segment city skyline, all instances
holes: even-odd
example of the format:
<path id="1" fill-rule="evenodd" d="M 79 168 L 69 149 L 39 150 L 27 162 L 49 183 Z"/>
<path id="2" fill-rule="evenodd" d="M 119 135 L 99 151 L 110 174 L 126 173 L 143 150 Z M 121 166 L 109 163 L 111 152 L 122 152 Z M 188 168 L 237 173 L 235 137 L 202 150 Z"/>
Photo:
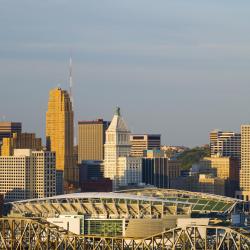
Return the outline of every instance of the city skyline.
<path id="1" fill-rule="evenodd" d="M 160 0 L 156 1 L 144 0 L 90 0 L 39 0 L 6 1 L 0 0 L 0 211 L 0 249 L 108 249 L 113 250 L 134 249 L 250 249 L 250 113 L 248 109 L 250 88 L 250 45 L 249 22 L 250 1 L 218 0 Z"/>
<path id="2" fill-rule="evenodd" d="M 61 83 L 61 87 L 68 90 L 69 67 L 68 63 L 72 50 L 73 67 L 75 121 L 102 118 L 109 121 L 112 117 L 114 108 L 120 105 L 132 133 L 161 133 L 163 144 L 194 146 L 208 143 L 210 130 L 217 129 L 240 132 L 240 124 L 247 124 L 250 120 L 250 112 L 245 109 L 248 103 L 250 89 L 248 63 L 250 56 L 249 35 L 246 31 L 249 18 L 248 11 L 250 4 L 242 0 L 235 3 L 231 1 L 212 1 L 200 3 L 193 0 L 188 3 L 181 1 L 170 2 L 162 1 L 152 6 L 148 1 L 128 1 L 118 4 L 113 1 L 102 3 L 82 1 L 72 4 L 67 1 L 39 2 L 24 1 L 20 2 L 4 3 L 0 11 L 2 38 L 0 42 L 0 86 L 5 89 L 0 93 L 0 119 L 5 116 L 6 121 L 22 121 L 24 132 L 33 132 L 42 137 L 45 143 L 45 114 L 47 106 L 47 97 L 49 90 Z M 46 19 L 43 14 L 46 10 Z"/>

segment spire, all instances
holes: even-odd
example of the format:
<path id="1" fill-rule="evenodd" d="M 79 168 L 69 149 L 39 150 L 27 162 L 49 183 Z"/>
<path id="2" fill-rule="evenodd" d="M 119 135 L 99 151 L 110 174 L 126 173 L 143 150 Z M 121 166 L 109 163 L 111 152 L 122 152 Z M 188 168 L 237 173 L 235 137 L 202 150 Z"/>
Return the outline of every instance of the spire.
<path id="1" fill-rule="evenodd" d="M 70 55 L 69 66 L 69 91 L 70 99 L 72 103 L 72 107 L 73 105 L 73 86 L 72 71 L 72 67 L 73 69 L 72 62 L 72 58 Z"/>
<path id="2" fill-rule="evenodd" d="M 120 116 L 120 107 L 117 106 L 116 108 L 115 115 Z"/>
<path id="3" fill-rule="evenodd" d="M 120 108 L 118 107 L 116 107 L 116 110 L 110 125 L 107 131 L 113 131 L 111 132 L 118 131 L 123 132 L 130 133 L 130 132 L 125 122 L 122 117 L 120 112 Z"/>

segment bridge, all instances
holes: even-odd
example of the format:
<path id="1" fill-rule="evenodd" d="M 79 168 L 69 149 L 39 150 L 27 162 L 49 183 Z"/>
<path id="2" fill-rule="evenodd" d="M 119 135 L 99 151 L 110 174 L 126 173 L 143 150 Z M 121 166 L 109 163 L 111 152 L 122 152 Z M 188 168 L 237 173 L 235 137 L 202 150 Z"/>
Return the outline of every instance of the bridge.
<path id="1" fill-rule="evenodd" d="M 231 249 L 236 250 L 243 250 L 250 249 L 250 233 L 242 229 L 217 226 L 189 226 L 181 228 L 175 228 L 144 239 L 134 238 L 110 237 L 92 235 L 76 235 L 68 231 L 39 218 L 29 218 L 19 217 L 15 218 L 8 217 L 4 218 L 0 218 L 0 249 L 14 250 L 15 249 L 39 249 L 43 250 L 47 249 L 88 250 L 99 250 L 103 249 L 116 250 L 150 250 L 167 249 L 214 250 L 227 250 Z"/>

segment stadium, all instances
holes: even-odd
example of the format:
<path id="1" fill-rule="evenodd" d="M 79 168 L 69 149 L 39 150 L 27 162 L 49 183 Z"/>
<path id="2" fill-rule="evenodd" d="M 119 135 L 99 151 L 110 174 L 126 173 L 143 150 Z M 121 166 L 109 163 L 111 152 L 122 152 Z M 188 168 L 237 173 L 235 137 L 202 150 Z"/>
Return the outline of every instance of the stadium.
<path id="1" fill-rule="evenodd" d="M 73 193 L 41 199 L 23 200 L 7 204 L 8 216 L 1 219 L 0 223 L 2 236 L 0 240 L 0 248 L 7 249 L 18 245 L 22 250 L 28 244 L 39 249 L 250 249 L 250 239 L 248 231 L 237 227 L 232 218 L 241 212 L 244 205 L 241 200 L 220 196 L 201 193 L 195 193 L 181 190 L 146 188 L 107 193 Z"/>

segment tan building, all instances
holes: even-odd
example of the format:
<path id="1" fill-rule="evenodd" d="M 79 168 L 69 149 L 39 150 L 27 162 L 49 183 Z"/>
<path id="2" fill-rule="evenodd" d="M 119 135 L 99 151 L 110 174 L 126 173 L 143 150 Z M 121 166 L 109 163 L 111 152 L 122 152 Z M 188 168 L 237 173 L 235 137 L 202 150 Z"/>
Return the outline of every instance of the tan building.
<path id="1" fill-rule="evenodd" d="M 250 199 L 250 125 L 242 125 L 241 128 L 241 159 L 240 178 L 240 190 L 236 192 L 236 197 L 244 200 L 249 201 Z"/>
<path id="2" fill-rule="evenodd" d="M 198 175 L 187 176 L 183 176 L 175 178 L 173 178 L 170 182 L 170 187 L 174 189 L 186 190 L 188 191 L 197 192 L 208 193 L 218 195 L 225 195 L 225 180 L 218 177 L 214 177 L 213 175 L 207 174 L 196 174 Z"/>
<path id="3" fill-rule="evenodd" d="M 66 184 L 74 183 L 73 184 L 78 182 L 77 172 L 74 165 L 73 148 L 73 143 L 74 139 L 73 132 L 73 115 L 72 104 L 69 95 L 67 91 L 60 88 L 56 88 L 51 90 L 49 94 L 48 109 L 46 115 L 46 139 L 47 149 L 56 153 L 56 170 L 64 170 L 64 180 Z"/>
<path id="4" fill-rule="evenodd" d="M 3 138 L 3 140 L 1 148 L 1 155 L 4 156 L 9 156 L 13 155 L 14 151 L 14 149 L 27 149 L 38 150 L 36 151 L 42 150 L 43 146 L 42 147 L 42 142 L 41 138 L 36 138 L 35 134 L 33 133 L 15 133 L 9 138 Z"/>
<path id="5" fill-rule="evenodd" d="M 78 122 L 78 163 L 80 163 L 85 160 L 92 160 L 97 161 L 104 160 L 104 152 L 105 136 L 106 138 L 105 133 L 110 123 L 111 122 L 105 121 L 101 120 L 103 119 L 99 119 L 95 121 L 82 121 Z"/>
<path id="6" fill-rule="evenodd" d="M 234 197 L 235 195 L 235 191 L 238 190 L 239 184 L 239 167 L 238 160 L 234 158 L 230 157 L 221 157 L 217 155 L 216 155 L 209 157 L 205 157 L 197 164 L 192 167 L 192 172 L 194 175 L 196 171 L 199 174 L 209 174 L 224 180 L 225 182 L 225 195 L 227 196 Z"/>
<path id="7" fill-rule="evenodd" d="M 0 122 L 0 146 L 2 142 L 3 137 L 4 138 L 8 138 L 10 137 L 15 133 L 21 133 L 22 129 L 22 124 L 19 122 Z"/>
<path id="8" fill-rule="evenodd" d="M 169 174 L 169 178 L 171 179 L 179 177 L 181 174 L 181 162 L 180 160 L 172 159 L 168 159 Z"/>
<path id="9" fill-rule="evenodd" d="M 143 157 L 144 155 L 144 151 L 149 150 L 160 150 L 161 146 L 161 135 L 157 134 L 136 134 L 138 135 L 133 134 L 135 135 L 130 135 L 131 151 L 131 156 L 136 157 Z"/>
<path id="10" fill-rule="evenodd" d="M 224 196 L 225 194 L 225 180 L 221 178 L 211 176 L 209 175 L 201 174 L 199 175 L 198 190 L 199 192 L 220 195 Z"/>
<path id="11" fill-rule="evenodd" d="M 55 153 L 46 151 L 33 151 L 29 149 L 14 149 L 14 156 L 0 156 L 0 193 L 4 195 L 5 202 L 19 200 L 37 198 L 41 198 L 48 197 L 56 195 L 56 181 L 55 158 Z"/>
<path id="12" fill-rule="evenodd" d="M 205 157 L 200 161 L 199 165 L 206 165 L 209 167 L 216 169 L 216 176 L 225 180 L 236 181 L 234 182 L 239 182 L 239 172 L 238 165 L 237 161 L 233 158 L 229 157 L 225 157 L 214 156 L 210 157 Z"/>

